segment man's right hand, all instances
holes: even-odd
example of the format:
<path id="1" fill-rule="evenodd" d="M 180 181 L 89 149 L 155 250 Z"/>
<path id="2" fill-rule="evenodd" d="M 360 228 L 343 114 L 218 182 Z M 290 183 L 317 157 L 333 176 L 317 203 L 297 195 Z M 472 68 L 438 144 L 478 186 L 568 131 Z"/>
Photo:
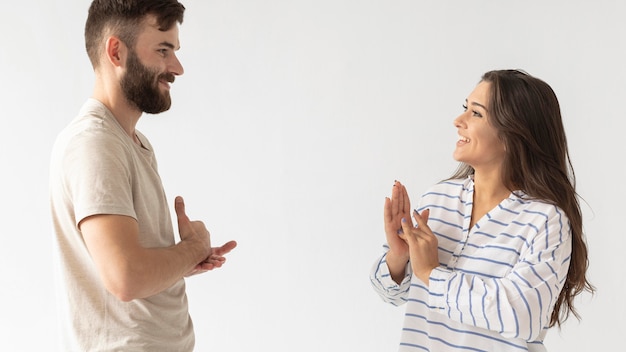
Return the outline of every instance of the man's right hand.
<path id="1" fill-rule="evenodd" d="M 184 276 L 189 276 L 199 274 L 222 266 L 226 259 L 224 256 L 237 246 L 236 241 L 230 241 L 220 247 L 211 247 L 210 234 L 206 227 L 202 221 L 191 221 L 186 214 L 184 201 L 182 197 L 178 196 L 175 200 L 175 209 L 178 220 L 179 234 L 182 241 L 197 241 L 198 245 L 206 252 L 202 260 L 189 272 Z"/>
<path id="2" fill-rule="evenodd" d="M 184 199 L 178 195 L 175 199 L 175 211 L 177 216 L 179 233 L 181 241 L 192 241 L 197 242 L 199 250 L 203 251 L 203 258 L 207 258 L 211 253 L 210 233 L 202 221 L 190 221 L 190 220 L 185 211 L 185 206 Z"/>

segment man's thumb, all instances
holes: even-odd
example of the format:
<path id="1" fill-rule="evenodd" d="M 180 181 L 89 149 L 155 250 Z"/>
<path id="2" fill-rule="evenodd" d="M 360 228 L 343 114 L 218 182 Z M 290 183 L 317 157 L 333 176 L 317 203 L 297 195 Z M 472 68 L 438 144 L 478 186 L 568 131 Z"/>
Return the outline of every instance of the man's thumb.
<path id="1" fill-rule="evenodd" d="M 181 224 L 181 220 L 184 223 L 189 222 L 189 219 L 185 212 L 185 205 L 184 200 L 181 196 L 177 196 L 175 199 L 175 211 L 177 215 L 179 225 Z"/>

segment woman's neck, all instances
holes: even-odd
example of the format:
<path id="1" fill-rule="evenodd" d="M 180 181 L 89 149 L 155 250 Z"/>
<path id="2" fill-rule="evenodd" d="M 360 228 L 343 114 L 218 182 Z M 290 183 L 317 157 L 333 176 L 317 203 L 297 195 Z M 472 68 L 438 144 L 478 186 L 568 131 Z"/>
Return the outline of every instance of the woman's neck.
<path id="1" fill-rule="evenodd" d="M 470 224 L 471 229 L 475 223 L 487 213 L 494 208 L 510 195 L 511 191 L 504 184 L 499 175 L 494 175 L 474 174 L 474 187 L 472 213 Z"/>

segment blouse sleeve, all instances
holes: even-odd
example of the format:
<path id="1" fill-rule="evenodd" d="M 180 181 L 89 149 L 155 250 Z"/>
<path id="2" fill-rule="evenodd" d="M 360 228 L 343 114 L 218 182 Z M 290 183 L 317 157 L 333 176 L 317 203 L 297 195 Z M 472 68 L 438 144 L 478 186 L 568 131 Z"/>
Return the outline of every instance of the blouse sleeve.
<path id="1" fill-rule="evenodd" d="M 383 300 L 384 301 L 393 305 L 398 306 L 406 303 L 406 299 L 410 285 L 412 273 L 410 264 L 407 264 L 405 270 L 405 275 L 402 282 L 398 284 L 392 279 L 389 270 L 386 260 L 386 256 L 389 249 L 388 245 L 384 244 L 385 252 L 375 263 L 372 268 L 370 275 L 370 280 L 374 289 Z"/>

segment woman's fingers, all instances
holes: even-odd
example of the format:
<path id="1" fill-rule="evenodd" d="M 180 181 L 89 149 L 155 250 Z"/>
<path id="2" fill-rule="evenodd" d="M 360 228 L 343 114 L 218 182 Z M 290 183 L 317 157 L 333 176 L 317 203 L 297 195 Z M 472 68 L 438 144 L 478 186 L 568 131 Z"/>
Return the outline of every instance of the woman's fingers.
<path id="1" fill-rule="evenodd" d="M 389 197 L 385 197 L 384 210 L 384 216 L 385 224 L 387 224 L 391 222 L 393 217 L 392 218 L 392 213 L 391 200 Z"/>
<path id="2" fill-rule="evenodd" d="M 404 185 L 400 185 L 401 187 L 401 193 L 400 198 L 402 199 L 401 208 L 402 206 L 401 211 L 403 215 L 407 215 L 410 214 L 410 201 L 406 187 Z"/>
<path id="3" fill-rule="evenodd" d="M 395 181 L 392 189 L 392 193 L 390 201 L 391 201 L 391 209 L 392 215 L 397 216 L 402 209 L 401 207 L 402 205 L 402 201 L 400 198 L 402 185 L 397 181 Z"/>
<path id="4" fill-rule="evenodd" d="M 402 232 L 398 235 L 407 243 L 416 241 L 415 240 L 417 235 L 411 221 L 406 218 L 403 217 L 401 221 L 402 228 Z"/>
<path id="5" fill-rule="evenodd" d="M 427 226 L 427 224 L 429 216 L 429 209 L 425 209 L 420 215 L 417 210 L 413 210 L 413 216 L 416 222 L 416 227 L 418 227 L 423 226 L 421 227 Z"/>

